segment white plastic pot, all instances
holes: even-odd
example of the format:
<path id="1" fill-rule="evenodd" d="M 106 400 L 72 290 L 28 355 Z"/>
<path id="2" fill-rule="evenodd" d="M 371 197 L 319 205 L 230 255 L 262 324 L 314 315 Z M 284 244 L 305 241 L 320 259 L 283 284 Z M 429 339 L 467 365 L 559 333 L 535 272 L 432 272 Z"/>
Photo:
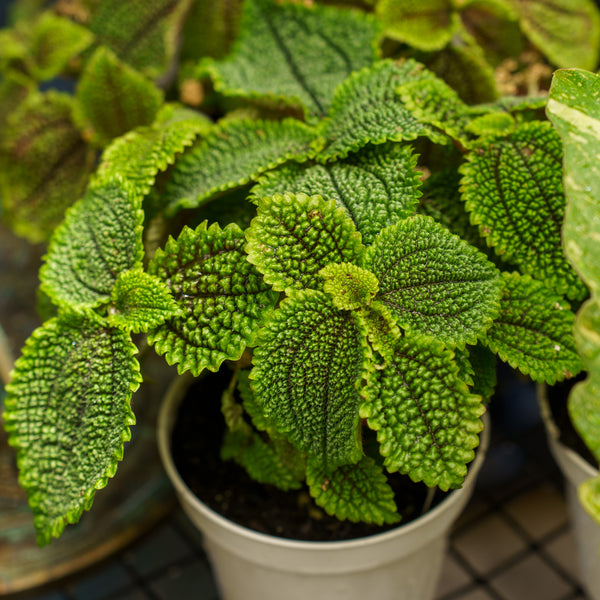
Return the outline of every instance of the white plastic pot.
<path id="1" fill-rule="evenodd" d="M 600 600 L 600 527 L 586 511 L 579 500 L 578 495 L 578 488 L 584 481 L 598 476 L 598 470 L 593 467 L 577 453 L 563 444 L 559 440 L 560 432 L 552 417 L 545 390 L 546 386 L 540 385 L 538 389 L 540 408 L 546 431 L 551 452 L 566 480 L 566 493 L 567 505 L 574 535 L 576 541 L 581 579 L 582 584 L 585 589 L 590 600 Z"/>
<path id="2" fill-rule="evenodd" d="M 471 495 L 476 475 L 483 462 L 489 439 L 489 427 L 487 422 L 477 454 L 462 488 L 454 491 L 442 502 L 423 516 L 408 524 L 387 532 L 355 540 L 334 542 L 312 542 L 291 540 L 259 533 L 227 520 L 209 508 L 193 494 L 178 474 L 170 454 L 170 438 L 184 384 L 179 380 L 164 401 L 159 418 L 158 440 L 161 457 L 185 512 L 203 533 L 204 545 L 211 562 L 223 600 L 363 600 L 370 597 L 379 600 L 431 600 L 435 592 L 443 561 L 449 530 Z"/>

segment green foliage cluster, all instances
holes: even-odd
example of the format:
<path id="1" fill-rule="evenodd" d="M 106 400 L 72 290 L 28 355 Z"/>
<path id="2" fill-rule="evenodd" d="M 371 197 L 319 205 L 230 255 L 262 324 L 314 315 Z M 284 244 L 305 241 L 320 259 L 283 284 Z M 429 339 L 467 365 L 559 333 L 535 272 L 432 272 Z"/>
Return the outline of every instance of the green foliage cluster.
<path id="1" fill-rule="evenodd" d="M 141 379 L 135 342 L 147 343 L 171 364 L 196 376 L 231 365 L 234 381 L 221 400 L 228 430 L 221 455 L 242 464 L 257 481 L 291 490 L 306 485 L 318 505 L 337 518 L 381 524 L 401 519 L 386 474 L 397 472 L 442 491 L 460 487 L 479 441 L 481 418 L 495 383 L 495 355 L 538 381 L 554 383 L 582 370 L 571 331 L 576 307 L 588 292 L 560 250 L 564 206 L 560 137 L 544 117 L 545 97 L 502 96 L 492 74 L 510 58 L 522 70 L 521 49 L 534 47 L 555 65 L 566 55 L 580 67 L 596 61 L 600 21 L 593 4 L 555 0 L 549 13 L 535 0 L 426 1 L 381 0 L 356 8 L 272 0 L 214 3 L 203 0 L 103 1 L 81 0 L 32 17 L 26 36 L 20 25 L 0 33 L 1 110 L 0 193 L 5 217 L 15 230 L 35 241 L 50 239 L 40 276 L 42 292 L 55 304 L 55 315 L 33 334 L 16 365 L 3 416 L 33 510 L 40 544 L 47 543 L 91 506 L 94 494 L 114 473 L 134 421 L 129 402 Z M 74 94 L 44 91 L 41 82 L 60 73 L 77 77 Z M 587 31 L 565 40 L 557 14 Z M 59 34 L 65 45 L 53 53 L 39 51 Z M 212 29 L 223 32 L 218 42 L 210 43 Z"/>

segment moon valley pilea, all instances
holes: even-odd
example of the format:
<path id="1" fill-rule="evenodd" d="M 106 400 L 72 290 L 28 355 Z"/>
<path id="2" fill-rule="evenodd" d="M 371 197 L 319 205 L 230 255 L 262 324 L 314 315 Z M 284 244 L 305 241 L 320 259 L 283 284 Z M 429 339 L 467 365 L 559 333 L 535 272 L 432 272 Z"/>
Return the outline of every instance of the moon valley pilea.
<path id="1" fill-rule="evenodd" d="M 222 456 L 240 462 L 257 481 L 291 490 L 307 485 L 317 504 L 338 518 L 381 524 L 400 520 L 386 473 L 398 472 L 442 491 L 460 487 L 477 445 L 486 403 L 494 389 L 496 356 L 538 381 L 552 383 L 581 371 L 571 331 L 574 318 L 569 302 L 579 304 L 588 292 L 562 254 L 560 232 L 564 209 L 561 140 L 544 116 L 544 96 L 499 96 L 492 76 L 499 48 L 477 35 L 478 14 L 502 25 L 516 48 L 533 43 L 554 62 L 559 39 L 540 34 L 533 9 L 520 13 L 511 1 L 465 2 L 440 19 L 424 8 L 418 25 L 431 35 L 408 34 L 394 15 L 413 3 L 381 1 L 374 11 L 264 0 L 244 0 L 238 20 L 210 12 L 205 3 L 153 2 L 154 19 L 131 19 L 125 3 L 80 4 L 88 11 L 77 26 L 69 20 L 71 47 L 58 57 L 30 56 L 16 42 L 5 87 L 26 94 L 5 128 L 2 195 L 8 220 L 35 240 L 51 235 L 40 277 L 42 291 L 55 308 L 26 344 L 14 370 L 3 414 L 42 545 L 61 533 L 68 522 L 76 522 L 115 471 L 135 420 L 129 402 L 142 380 L 137 346 L 148 344 L 169 363 L 196 376 L 230 362 L 236 385 L 222 399 L 227 427 Z M 81 73 L 74 94 L 23 91 L 23 80 L 37 74 L 42 57 L 58 61 L 80 52 Z M 165 84 L 173 70 L 172 47 L 163 43 L 184 28 L 180 88 L 197 92 L 200 110 L 176 102 L 148 77 Z M 236 33 L 233 45 L 201 60 L 188 60 L 203 45 L 189 33 L 204 20 Z M 52 196 L 73 204 L 62 217 L 57 207 L 37 223 L 27 223 L 25 207 L 51 205 Z M 598 34 L 596 8 L 585 4 L 593 36 L 574 36 L 567 50 L 589 57 L 588 41 Z M 46 39 L 64 17 L 54 14 L 37 23 L 31 44 Z M 56 171 L 33 170 L 34 159 L 53 154 Z M 468 72 L 461 89 L 448 84 L 457 65 Z M 120 36 L 115 20 L 146 31 Z M 30 112 L 46 125 L 28 129 Z M 378 443 L 364 444 L 368 431 Z"/>

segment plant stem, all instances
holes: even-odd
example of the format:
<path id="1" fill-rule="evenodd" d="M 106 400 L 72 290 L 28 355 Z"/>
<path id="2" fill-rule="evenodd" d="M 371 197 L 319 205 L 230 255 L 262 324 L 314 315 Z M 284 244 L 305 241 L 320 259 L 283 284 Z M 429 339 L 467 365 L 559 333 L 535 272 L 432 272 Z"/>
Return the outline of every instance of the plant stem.
<path id="1" fill-rule="evenodd" d="M 431 487 L 433 488 L 428 488 L 428 490 L 426 498 L 422 508 L 421 514 L 423 515 L 424 514 L 430 509 L 436 492 L 436 487 Z"/>

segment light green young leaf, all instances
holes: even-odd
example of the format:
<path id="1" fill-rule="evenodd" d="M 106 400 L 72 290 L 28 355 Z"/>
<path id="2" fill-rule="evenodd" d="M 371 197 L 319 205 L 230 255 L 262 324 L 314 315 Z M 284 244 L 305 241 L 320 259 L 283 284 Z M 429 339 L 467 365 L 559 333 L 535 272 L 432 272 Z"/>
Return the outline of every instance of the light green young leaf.
<path id="1" fill-rule="evenodd" d="M 598 64 L 600 45 L 600 13 L 593 0 L 553 0 L 549 2 L 545 0 L 512 0 L 513 5 L 519 14 L 522 29 L 534 44 L 558 67 L 578 67 L 586 69 L 594 69 Z"/>
<path id="2" fill-rule="evenodd" d="M 129 427 L 136 422 L 130 407 L 131 396 L 141 381 L 138 362 L 133 356 L 137 350 L 126 333 L 109 327 L 91 315 L 65 313 L 57 319 L 51 320 L 35 331 L 28 341 L 16 366 L 5 403 L 3 417 L 11 445 L 16 448 L 21 484 L 27 492 L 32 510 L 39 543 L 43 545 L 60 535 L 67 523 L 77 523 L 83 511 L 91 507 L 96 491 L 106 485 L 123 456 L 123 445 L 130 437 Z"/>
<path id="3" fill-rule="evenodd" d="M 40 272 L 40 278 L 43 290 L 58 305 L 65 304 L 72 307 L 90 307 L 109 299 L 118 276 L 121 272 L 141 266 L 143 256 L 142 233 L 144 215 L 141 209 L 142 198 L 129 183 L 118 178 L 105 182 L 96 182 L 90 186 L 85 196 L 68 211 L 63 222 L 55 232 Z"/>
<path id="4" fill-rule="evenodd" d="M 517 273 L 504 273 L 503 278 L 505 283 L 500 307 L 500 313 L 485 336 L 484 343 L 504 361 L 536 381 L 550 384 L 574 376 L 583 368 L 576 351 L 573 336 L 574 315 L 564 301 L 540 282 L 527 275 L 523 276 Z"/>
<path id="5" fill-rule="evenodd" d="M 330 515 L 340 520 L 348 519 L 353 522 L 364 522 L 379 525 L 397 523 L 401 518 L 398 513 L 394 498 L 394 492 L 387 482 L 383 469 L 370 457 L 365 456 L 357 464 L 341 466 L 334 470 L 327 470 L 317 463 L 309 461 L 307 465 L 307 481 L 310 493 L 315 499 L 317 505 L 321 506 Z"/>
<path id="6" fill-rule="evenodd" d="M 173 318 L 149 334 L 148 339 L 158 353 L 165 355 L 169 364 L 177 363 L 179 372 L 190 370 L 196 377 L 205 369 L 216 371 L 224 360 L 238 360 L 246 347 L 253 344 L 263 315 L 274 306 L 278 296 L 264 283 L 260 274 L 246 259 L 244 248 L 245 241 L 243 232 L 235 223 L 222 230 L 217 223 L 209 226 L 204 222 L 195 230 L 185 227 L 177 240 L 169 239 L 164 250 L 158 250 L 148 268 L 149 273 L 165 282 L 181 309 L 181 315 Z"/>
<path id="7" fill-rule="evenodd" d="M 466 126 L 466 131 L 477 136 L 492 135 L 504 135 L 509 133 L 516 128 L 517 122 L 511 114 L 506 112 L 491 112 L 477 117 L 470 121 Z"/>
<path id="8" fill-rule="evenodd" d="M 600 477 L 596 477 L 596 478 L 586 481 L 579 487 L 579 498 L 582 504 L 590 514 L 600 525 Z"/>
<path id="9" fill-rule="evenodd" d="M 254 198 L 286 193 L 318 195 L 330 200 L 334 200 L 347 211 L 366 244 L 370 243 L 381 230 L 399 220 L 413 215 L 420 193 L 420 174 L 415 168 L 417 159 L 410 146 L 396 143 L 387 143 L 380 145 L 370 145 L 342 160 L 321 165 L 302 166 L 292 163 L 262 176 L 252 191 Z"/>
<path id="10" fill-rule="evenodd" d="M 304 161 L 312 155 L 319 145 L 315 130 L 294 119 L 285 119 L 280 121 L 246 120 L 233 120 L 224 122 L 213 128 L 205 138 L 177 161 L 166 189 L 165 201 L 171 214 L 182 208 L 197 208 L 216 194 L 248 183 L 263 173 L 289 160 Z"/>
<path id="11" fill-rule="evenodd" d="M 232 52 L 226 59 L 219 61 L 206 60 L 200 67 L 200 73 L 207 73 L 212 76 L 216 90 L 226 95 L 300 106 L 311 117 L 323 117 L 327 111 L 336 87 L 352 72 L 369 65 L 376 59 L 376 44 L 379 32 L 376 21 L 363 13 L 336 8 L 317 6 L 309 8 L 295 3 L 279 3 L 272 0 L 246 0 L 244 3 L 239 35 Z"/>
<path id="12" fill-rule="evenodd" d="M 131 67 L 120 60 L 111 51 L 104 47 L 100 47 L 94 53 L 86 65 L 77 86 L 76 95 L 75 119 L 85 134 L 97 145 L 104 146 L 113 139 L 137 127 L 152 124 L 163 101 L 163 94 L 153 83 Z"/>
<path id="13" fill-rule="evenodd" d="M 319 196 L 285 194 L 262 198 L 258 202 L 257 215 L 246 232 L 248 260 L 264 275 L 265 281 L 277 291 L 286 291 L 305 288 L 322 289 L 323 281 L 318 272 L 332 262 L 354 262 L 362 252 L 361 240 L 345 210 L 337 206 L 335 200 L 327 201 Z"/>
<path id="14" fill-rule="evenodd" d="M 340 465 L 356 463 L 362 456 L 358 410 L 359 396 L 355 386 L 362 373 L 365 351 L 359 330 L 350 313 L 340 311 L 334 307 L 325 293 L 312 290 L 294 291 L 292 296 L 282 302 L 279 308 L 259 335 L 259 342 L 253 356 L 254 367 L 250 375 L 257 402 L 261 405 L 265 414 L 275 425 L 300 450 L 304 451 L 313 462 L 327 469 L 333 469 Z"/>
<path id="15" fill-rule="evenodd" d="M 363 395 L 365 399 L 360 408 L 360 416 L 366 419 L 370 428 L 376 431 L 381 453 L 385 458 L 384 465 L 390 472 L 399 471 L 410 476 L 413 481 L 422 481 L 429 487 L 437 486 L 444 490 L 460 487 L 467 472 L 467 465 L 474 457 L 474 449 L 479 444 L 478 434 L 483 427 L 480 417 L 486 411 L 479 396 L 472 395 L 459 376 L 459 370 L 452 353 L 444 348 L 443 344 L 427 337 L 416 335 L 410 335 L 397 341 L 391 361 L 382 369 L 372 369 Z"/>
<path id="16" fill-rule="evenodd" d="M 148 194 L 155 181 L 156 175 L 174 163 L 178 155 L 191 145 L 197 136 L 206 133 L 211 127 L 210 121 L 201 114 L 173 104 L 167 104 L 160 110 L 156 120 L 151 126 L 141 127 L 129 132 L 113 141 L 104 151 L 96 175 L 97 179 L 105 179 L 117 174 L 133 183 L 142 195 Z"/>
<path id="17" fill-rule="evenodd" d="M 185 15 L 191 5 L 189 0 L 114 0 L 104 0 L 94 3 L 88 28 L 94 33 L 98 45 L 106 46 L 122 60 L 152 79 L 164 76 L 175 57 L 178 47 L 179 36 Z"/>
<path id="18" fill-rule="evenodd" d="M 323 290 L 330 296 L 333 303 L 339 310 L 350 310 L 368 307 L 379 290 L 377 278 L 369 271 L 350 263 L 331 263 L 319 271 L 319 275 L 324 279 Z"/>
<path id="19" fill-rule="evenodd" d="M 419 49 L 429 51 L 439 50 L 447 44 L 460 26 L 460 19 L 451 0 L 380 0 L 377 4 L 376 9 L 377 15 L 384 24 L 385 28 L 385 34 L 392 39 L 402 42 Z"/>
<path id="20" fill-rule="evenodd" d="M 447 230 L 430 218 L 419 215 L 400 222 L 384 230 L 366 251 L 363 266 L 375 274 L 379 281 L 379 292 L 376 298 L 386 305 L 402 327 L 423 334 L 431 336 L 449 345 L 462 347 L 466 344 L 474 344 L 491 324 L 497 313 L 501 289 L 499 273 L 483 254 Z"/>
<path id="21" fill-rule="evenodd" d="M 0 196 L 4 213 L 3 217 L 17 233 L 34 242 L 47 241 L 54 229 L 62 220 L 65 210 L 81 197 L 93 168 L 94 154 L 86 145 L 72 119 L 73 100 L 70 96 L 52 91 L 44 93 L 32 93 L 11 113 L 2 129 L 3 146 L 0 152 Z"/>
<path id="22" fill-rule="evenodd" d="M 175 316 L 180 310 L 165 283 L 156 277 L 144 272 L 140 268 L 119 273 L 115 282 L 111 295 L 111 302 L 109 308 L 108 321 L 110 325 L 136 333 L 145 332 L 160 325 L 168 318 Z"/>
<path id="23" fill-rule="evenodd" d="M 461 168 L 463 198 L 473 223 L 478 225 L 481 233 L 498 254 L 517 264 L 522 271 L 543 281 L 558 293 L 572 299 L 580 299 L 586 295 L 585 288 L 567 261 L 562 249 L 561 234 L 565 205 L 562 181 L 562 146 L 559 136 L 548 122 L 522 123 L 507 135 L 483 137 Z"/>
<path id="24" fill-rule="evenodd" d="M 420 64 L 412 60 L 395 62 L 391 60 L 382 60 L 367 68 L 353 74 L 339 86 L 334 96 L 328 116 L 321 124 L 321 132 L 326 140 L 326 146 L 318 155 L 319 160 L 341 159 L 370 143 L 379 144 L 389 141 L 413 140 L 420 136 L 427 136 L 434 142 L 441 144 L 449 143 L 447 137 L 417 120 L 404 105 L 395 91 L 399 85 L 413 81 L 429 80 L 435 77 Z"/>

